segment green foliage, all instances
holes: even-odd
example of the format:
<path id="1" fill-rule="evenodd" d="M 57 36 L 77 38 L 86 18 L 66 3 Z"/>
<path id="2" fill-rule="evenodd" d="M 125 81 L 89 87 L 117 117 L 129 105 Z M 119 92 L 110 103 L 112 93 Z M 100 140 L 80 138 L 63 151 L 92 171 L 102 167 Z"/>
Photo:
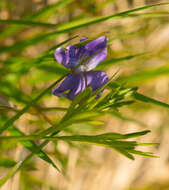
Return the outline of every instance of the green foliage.
<path id="1" fill-rule="evenodd" d="M 160 4 L 150 5 L 139 8 L 137 8 L 132 10 L 126 11 L 120 13 L 102 17 L 86 20 L 82 23 L 69 26 L 69 25 L 65 28 L 61 29 L 63 28 L 58 27 L 58 30 L 53 32 L 43 34 L 39 34 L 31 39 L 24 41 L 18 42 L 15 44 L 11 46 L 7 46 L 2 48 L 0 48 L 0 53 L 8 52 L 11 51 L 20 50 L 20 51 L 29 46 L 34 45 L 43 41 L 49 40 L 55 38 L 60 35 L 66 33 L 70 32 L 70 31 L 74 30 L 91 25 L 106 21 L 107 20 L 117 18 L 122 18 L 127 16 L 131 13 L 140 11 L 151 8 L 155 6 L 165 5 L 168 3 L 162 3 Z"/>
<path id="2" fill-rule="evenodd" d="M 1 177 L 0 182 L 0 188 L 18 171 L 22 169 L 21 181 L 23 189 L 27 189 L 28 183 L 32 189 L 37 186 L 41 186 L 42 181 L 31 176 L 28 168 L 24 167 L 32 158 L 33 156 L 38 157 L 59 170 L 54 162 L 43 148 L 51 141 L 55 148 L 54 152 L 56 160 L 61 164 L 61 168 L 67 168 L 68 158 L 60 152 L 57 146 L 58 142 L 63 141 L 70 146 L 75 146 L 74 142 L 90 144 L 111 148 L 122 154 L 128 158 L 134 160 L 134 155 L 138 155 L 148 157 L 156 157 L 152 153 L 136 150 L 138 146 L 156 145 L 156 143 L 139 143 L 135 140 L 130 141 L 130 138 L 136 138 L 145 135 L 151 131 L 147 130 L 139 132 L 124 134 L 110 132 L 102 133 L 98 135 L 92 134 L 98 130 L 88 130 L 87 135 L 83 134 L 82 126 L 93 126 L 105 126 L 103 116 L 110 115 L 125 121 L 133 122 L 143 127 L 148 127 L 141 122 L 120 113 L 120 109 L 126 106 L 128 107 L 136 101 L 153 104 L 168 109 L 169 105 L 144 95 L 137 92 L 138 87 L 131 86 L 147 80 L 164 75 L 168 75 L 168 65 L 142 70 L 130 76 L 120 77 L 116 80 L 116 73 L 112 76 L 107 84 L 93 93 L 91 88 L 88 88 L 81 93 L 71 102 L 63 98 L 58 102 L 65 106 L 53 106 L 45 107 L 51 96 L 51 89 L 60 83 L 69 72 L 67 69 L 56 63 L 53 53 L 56 48 L 67 45 L 72 40 L 76 40 L 77 36 L 72 32 L 79 33 L 80 29 L 86 30 L 90 25 L 94 27 L 98 24 L 102 24 L 106 21 L 114 19 L 135 18 L 144 19 L 153 18 L 158 15 L 162 15 L 165 13 L 153 12 L 143 13 L 140 11 L 150 10 L 154 7 L 158 8 L 168 4 L 168 3 L 153 4 L 106 16 L 93 16 L 84 10 L 78 15 L 68 19 L 66 10 L 71 6 L 76 8 L 76 2 L 72 0 L 62 0 L 47 6 L 37 11 L 32 15 L 19 19 L 1 19 L 0 23 L 4 28 L 0 34 L 0 39 L 8 40 L 8 37 L 23 35 L 24 31 L 30 30 L 33 34 L 28 37 L 18 38 L 21 40 L 14 40 L 13 44 L 9 45 L 2 44 L 0 48 L 0 79 L 0 134 L 0 147 L 2 151 L 0 156 L 0 167 L 12 169 L 7 174 Z M 124 55 L 120 53 L 120 56 L 113 57 L 114 52 L 110 52 L 109 58 L 98 66 L 98 69 L 103 69 L 110 68 L 118 63 L 129 62 L 135 59 L 141 61 L 146 53 L 139 53 L 127 51 Z M 23 159 L 16 161 L 12 159 L 10 154 L 8 154 L 7 149 L 15 149 L 18 142 L 25 148 L 32 152 Z M 36 49 L 36 45 L 42 45 L 49 48 L 45 49 L 37 56 L 28 56 L 24 54 L 30 46 Z M 120 34 L 115 38 L 110 31 L 109 38 L 110 36 L 109 46 L 115 40 L 122 40 L 127 39 L 132 32 Z M 94 14 L 101 10 L 106 6 L 114 2 L 111 0 L 102 3 L 90 10 Z M 56 15 L 61 15 L 65 16 L 65 11 L 67 16 L 64 21 L 51 23 L 52 17 Z M 63 35 L 69 36 L 67 39 L 56 45 L 52 40 Z M 101 35 L 98 31 L 95 36 L 89 37 L 87 41 L 75 44 L 81 46 Z M 105 92 L 99 100 L 95 98 L 103 88 L 106 88 Z M 9 147 L 5 149 L 2 148 L 5 142 L 8 142 Z M 21 120 L 25 117 L 26 123 L 23 128 Z M 0 3 L 1 7 L 6 7 L 6 3 Z M 108 32 L 103 27 L 102 32 Z M 141 35 L 138 31 L 133 34 Z M 112 31 L 111 26 L 107 30 Z M 25 125 L 28 130 L 25 133 Z M 53 188 L 46 184 L 44 184 L 49 188 Z M 87 1 L 85 6 L 89 4 Z M 75 131 L 74 126 L 77 127 Z"/>
<path id="3" fill-rule="evenodd" d="M 149 103 L 153 104 L 167 108 L 169 108 L 169 105 L 160 101 L 158 101 L 149 97 L 146 96 L 138 93 L 134 93 L 134 97 L 135 99 L 140 101 Z"/>
<path id="4" fill-rule="evenodd" d="M 4 167 L 8 168 L 13 167 L 16 163 L 16 162 L 10 159 L 1 157 L 0 160 L 0 167 Z"/>
<path id="5" fill-rule="evenodd" d="M 7 181 L 9 179 L 15 174 L 20 165 L 20 162 L 18 162 L 10 171 L 7 175 L 1 178 L 0 183 L 0 187 L 2 187 Z"/>
<path id="6" fill-rule="evenodd" d="M 126 156 L 131 159 L 134 160 L 134 158 L 132 154 L 136 154 L 149 157 L 155 157 L 157 156 L 153 156 L 152 153 L 139 151 L 135 150 L 135 147 L 138 145 L 157 145 L 154 143 L 138 143 L 135 141 L 124 141 L 122 140 L 127 139 L 141 136 L 146 134 L 151 131 L 141 131 L 143 132 L 139 132 L 122 135 L 123 134 L 113 133 L 109 133 L 93 136 L 78 135 L 74 136 L 65 136 L 49 137 L 36 135 L 34 136 L 25 136 L 20 137 L 20 138 L 16 136 L 4 137 L 0 137 L 0 140 L 10 139 L 15 140 L 22 140 L 23 143 L 25 139 L 32 140 L 42 139 L 53 140 L 54 140 L 75 141 L 80 142 L 97 145 L 102 146 L 104 146 L 112 148 L 118 151 Z"/>

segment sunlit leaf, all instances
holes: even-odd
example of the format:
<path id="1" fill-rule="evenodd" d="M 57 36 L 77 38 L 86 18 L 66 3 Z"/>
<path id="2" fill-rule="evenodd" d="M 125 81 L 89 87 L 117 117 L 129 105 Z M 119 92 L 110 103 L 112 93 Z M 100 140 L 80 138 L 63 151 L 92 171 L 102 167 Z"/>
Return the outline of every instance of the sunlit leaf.
<path id="1" fill-rule="evenodd" d="M 144 95 L 136 92 L 136 93 L 133 94 L 133 97 L 137 100 L 148 103 L 160 106 L 165 108 L 169 108 L 169 104 L 159 101 Z"/>

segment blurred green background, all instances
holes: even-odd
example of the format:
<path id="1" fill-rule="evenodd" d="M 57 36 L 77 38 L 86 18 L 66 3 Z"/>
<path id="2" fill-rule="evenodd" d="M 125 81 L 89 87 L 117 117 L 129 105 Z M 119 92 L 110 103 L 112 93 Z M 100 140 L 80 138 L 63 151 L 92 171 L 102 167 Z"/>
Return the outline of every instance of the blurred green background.
<path id="1" fill-rule="evenodd" d="M 114 59 L 105 65 L 100 64 L 98 68 L 103 69 L 110 77 L 118 70 L 117 82 L 128 87 L 138 86 L 141 93 L 169 104 L 169 5 L 156 6 L 149 9 L 118 15 L 112 19 L 107 19 L 103 22 L 97 23 L 92 23 L 92 19 L 110 15 L 156 3 L 169 2 L 160 0 L 42 0 L 0 0 L 0 102 L 1 106 L 0 113 L 9 117 L 14 115 L 16 109 L 20 109 L 44 88 L 65 73 L 65 69 L 61 66 L 51 57 L 36 59 L 44 52 L 67 39 L 74 38 L 66 44 L 78 43 L 81 36 L 96 37 L 104 34 L 109 37 L 108 60 Z M 136 102 L 131 105 L 120 108 L 121 117 L 114 115 L 101 118 L 105 124 L 83 125 L 78 124 L 67 129 L 66 134 L 90 134 L 101 131 L 106 132 L 110 131 L 124 133 L 147 129 L 152 132 L 144 137 L 144 141 L 161 143 L 156 147 L 146 148 L 146 150 L 154 152 L 160 158 L 146 158 L 137 156 L 134 162 L 107 148 L 62 142 L 50 143 L 45 148 L 45 152 L 63 168 L 63 173 L 56 172 L 54 168 L 40 159 L 35 157 L 0 189 L 5 190 L 121 190 L 169 190 L 169 110 L 152 105 Z M 26 134 L 45 128 L 49 125 L 46 120 L 58 121 L 62 116 L 64 110 L 39 112 L 34 114 L 35 110 L 30 109 L 30 113 L 25 113 L 15 124 Z M 11 167 L 29 153 L 19 144 L 4 141 L 0 145 L 0 177 L 8 173 Z M 69 104 L 68 100 L 56 98 L 49 93 L 39 102 L 42 107 L 65 107 Z M 23 23 L 17 23 L 18 19 L 23 19 Z M 10 19 L 5 24 L 3 20 Z M 29 21 L 25 25 L 24 21 Z M 1 125 L 5 121 L 1 120 Z"/>

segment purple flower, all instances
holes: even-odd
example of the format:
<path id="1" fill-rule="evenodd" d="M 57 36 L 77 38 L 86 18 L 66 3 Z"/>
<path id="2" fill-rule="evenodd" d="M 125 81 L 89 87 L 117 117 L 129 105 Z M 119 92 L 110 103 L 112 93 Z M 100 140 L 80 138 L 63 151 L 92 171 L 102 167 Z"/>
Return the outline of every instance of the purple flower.
<path id="1" fill-rule="evenodd" d="M 107 74 L 101 71 L 90 71 L 93 69 L 101 62 L 106 58 L 107 54 L 107 37 L 103 36 L 100 37 L 80 47 L 73 45 L 68 46 L 66 50 L 63 48 L 57 48 L 54 53 L 55 57 L 59 64 L 61 64 L 67 68 L 73 70 L 73 72 L 67 75 L 67 76 L 63 82 L 54 89 L 53 90 L 53 94 L 59 97 L 63 96 L 69 98 L 67 99 L 73 100 L 75 97 L 77 95 L 84 90 L 88 86 L 92 87 L 93 92 L 105 84 L 108 80 Z M 84 37 L 79 41 L 83 41 L 87 39 L 87 37 Z"/>

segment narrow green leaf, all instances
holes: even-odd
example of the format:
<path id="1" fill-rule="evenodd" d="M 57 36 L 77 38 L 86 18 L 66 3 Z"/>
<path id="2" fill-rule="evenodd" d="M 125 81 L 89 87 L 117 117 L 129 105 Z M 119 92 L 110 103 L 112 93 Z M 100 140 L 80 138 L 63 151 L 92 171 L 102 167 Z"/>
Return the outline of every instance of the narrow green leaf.
<path id="1" fill-rule="evenodd" d="M 119 13 L 107 16 L 100 17 L 88 20 L 83 23 L 78 24 L 74 26 L 66 27 L 68 28 L 60 29 L 58 27 L 58 30 L 54 32 L 48 33 L 42 35 L 38 35 L 35 37 L 26 41 L 17 42 L 17 43 L 11 46 L 7 46 L 0 48 L 0 53 L 16 50 L 20 50 L 20 51 L 25 48 L 31 45 L 34 45 L 42 41 L 44 41 L 52 39 L 64 33 L 70 32 L 70 31 L 84 27 L 102 22 L 103 22 L 110 19 L 117 18 L 122 18 L 126 16 L 131 13 L 140 11 L 151 8 L 156 6 L 165 5 L 169 4 L 169 3 L 161 3 L 159 4 L 149 5 L 134 9 L 133 9 Z"/>
<path id="2" fill-rule="evenodd" d="M 1 157 L 0 160 L 0 167 L 10 168 L 14 166 L 16 163 L 14 160 L 7 158 Z"/>
<path id="3" fill-rule="evenodd" d="M 32 153 L 29 155 L 22 161 L 17 164 L 16 167 L 15 167 L 4 177 L 0 180 L 0 187 L 7 182 L 8 179 L 12 176 L 24 166 L 34 155 L 34 153 Z M 44 142 L 40 144 L 39 148 L 41 149 L 48 144 L 49 141 L 47 140 L 45 141 Z M 57 134 L 57 132 L 55 132 L 51 134 L 50 137 L 51 137 Z"/>
<path id="4" fill-rule="evenodd" d="M 139 145 L 144 145 L 144 143 L 142 144 L 140 142 L 140 144 L 135 141 L 120 141 L 117 139 L 125 139 L 132 138 L 144 135 L 151 131 L 149 131 L 147 130 L 139 132 L 126 134 L 124 135 L 116 133 L 109 133 L 98 135 L 92 136 L 84 135 L 64 136 L 54 136 L 56 137 L 50 136 L 51 137 L 46 136 L 34 135 L 18 137 L 16 136 L 14 137 L 10 136 L 8 137 L 0 136 L 0 140 L 5 140 L 9 139 L 18 140 L 34 140 L 39 139 L 54 140 L 74 141 L 85 143 L 92 144 L 96 145 L 109 147 L 114 149 L 131 159 L 135 159 L 134 158 L 130 153 L 139 154 L 145 156 L 153 156 L 149 153 L 145 153 L 140 151 L 136 151 L 135 148 L 135 147 Z M 153 144 L 150 145 L 154 145 L 154 142 Z"/>
<path id="5" fill-rule="evenodd" d="M 140 53 L 140 54 L 131 55 L 118 58 L 114 59 L 111 59 L 104 61 L 97 66 L 98 69 L 101 69 L 111 67 L 109 66 L 113 65 L 117 63 L 121 63 L 122 61 L 126 61 L 137 57 L 140 56 L 144 55 L 144 53 Z"/>
<path id="6" fill-rule="evenodd" d="M 52 165 L 52 166 L 58 170 L 59 170 L 52 160 L 48 157 L 48 155 L 44 152 L 32 141 L 27 140 L 23 140 L 19 142 L 21 143 L 21 144 L 30 151 L 34 154 L 36 154 L 38 157 Z M 25 134 L 13 125 L 11 125 L 8 129 L 8 130 L 12 136 L 10 137 L 14 136 L 21 137 L 25 137 Z M 6 117 L 5 116 L 1 116 L 0 118 L 2 123 L 3 122 L 4 122 Z M 0 158 L 0 162 L 1 164 L 1 160 Z"/>
<path id="7" fill-rule="evenodd" d="M 115 150 L 123 155 L 128 158 L 132 160 L 135 160 L 134 156 L 128 152 L 123 149 L 117 148 L 115 148 Z"/>
<path id="8" fill-rule="evenodd" d="M 169 16 L 169 13 L 166 11 L 155 11 L 157 12 L 153 12 L 141 14 L 130 14 L 131 17 L 136 17 L 151 18 L 165 17 Z"/>
<path id="9" fill-rule="evenodd" d="M 15 20 L 5 19 L 7 20 L 3 19 L 5 20 L 0 19 L 0 23 L 3 24 L 13 24 L 22 25 L 35 26 L 50 27 L 55 27 L 58 25 L 56 24 L 46 23 L 40 22 L 36 22 L 25 20 Z"/>
<path id="10" fill-rule="evenodd" d="M 99 141 L 111 140 L 124 139 L 133 138 L 145 135 L 151 131 L 147 130 L 144 130 L 144 131 L 133 133 L 126 134 L 112 133 L 108 133 L 97 135 L 92 136 L 88 135 L 82 135 L 64 136 L 58 136 L 52 137 L 36 135 L 22 136 L 0 136 L 0 140 L 38 140 L 42 139 L 53 140 L 61 139 L 59 140 L 82 141 Z"/>
<path id="11" fill-rule="evenodd" d="M 157 156 L 153 155 L 153 153 L 149 152 L 144 152 L 136 150 L 130 150 L 129 152 L 133 153 L 134 154 L 140 155 L 145 157 L 154 158 L 160 158 Z"/>
<path id="12" fill-rule="evenodd" d="M 137 143 L 138 146 L 158 146 L 160 144 L 158 143 Z"/>
<path id="13" fill-rule="evenodd" d="M 145 135 L 150 132 L 152 132 L 150 130 L 146 130 L 144 131 L 133 133 L 125 134 L 124 137 L 127 138 L 133 138 Z"/>
<path id="14" fill-rule="evenodd" d="M 113 107 L 118 108 L 124 106 L 133 104 L 135 102 L 132 100 L 128 100 L 130 101 L 122 101 L 115 103 L 114 103 Z"/>
<path id="15" fill-rule="evenodd" d="M 34 154 L 35 154 L 42 159 L 50 164 L 59 171 L 58 167 L 56 166 L 52 160 L 48 157 L 46 153 L 41 150 L 33 141 L 23 140 L 21 141 L 20 142 L 20 143 Z M 24 133 L 23 133 L 18 129 L 14 126 L 10 127 L 8 129 L 12 135 L 13 136 L 22 136 L 20 137 L 24 136 L 23 137 L 25 136 Z"/>
<path id="16" fill-rule="evenodd" d="M 73 120 L 73 121 L 82 120 L 89 120 L 90 118 L 94 119 L 94 118 L 102 115 L 103 117 L 104 113 L 93 111 L 81 111 L 77 113 L 73 116 L 73 117 L 70 122 Z"/>
<path id="17" fill-rule="evenodd" d="M 154 99 L 146 96 L 136 92 L 133 94 L 133 97 L 137 100 L 148 103 L 163 107 L 168 108 L 169 108 L 169 104 L 164 103 L 160 101 Z"/>
<path id="18" fill-rule="evenodd" d="M 80 24 L 77 25 L 72 27 L 68 27 L 63 30 L 68 31 L 76 29 L 87 26 L 95 24 L 106 21 L 107 20 L 114 18 L 121 18 L 127 16 L 128 16 L 128 14 L 140 11 L 151 8 L 158 6 L 164 5 L 168 5 L 169 3 L 160 3 L 158 4 L 154 4 L 141 7 L 133 9 L 130 9 L 130 10 L 115 14 L 107 16 L 99 17 L 93 19 L 87 20 L 89 21 L 84 21 L 84 23 Z M 60 32 L 62 31 L 61 29 Z"/>
<path id="19" fill-rule="evenodd" d="M 27 18 L 27 19 L 34 20 L 39 20 L 39 19 L 43 20 L 45 19 L 46 21 L 47 17 L 49 17 L 56 13 L 56 11 L 60 8 L 70 4 L 70 3 L 74 1 L 72 0 L 61 0 L 59 1 L 55 2 L 57 3 L 50 4 L 44 7 L 38 11 L 36 12 L 32 15 Z"/>
<path id="20" fill-rule="evenodd" d="M 49 17 L 54 14 L 55 14 L 58 9 L 67 5 L 73 1 L 74 0 L 61 0 L 57 2 L 52 4 L 48 5 L 36 12 L 32 15 L 25 18 L 23 19 L 25 20 L 32 21 L 45 20 L 46 22 L 47 18 L 48 17 Z M 16 26 L 12 26 L 8 27 L 8 30 L 4 29 L 6 30 L 1 31 L 0 36 L 0 38 L 4 38 L 12 35 L 13 34 L 14 34 L 25 28 L 27 26 L 19 25 L 14 25 Z"/>
<path id="21" fill-rule="evenodd" d="M 15 174 L 21 163 L 22 162 L 18 162 L 9 172 L 8 174 L 0 179 L 0 187 L 1 187 L 6 183 L 9 178 L 10 178 Z"/>
<path id="22" fill-rule="evenodd" d="M 12 67 L 12 74 L 15 70 L 15 72 L 20 73 L 20 75 L 25 75 L 25 72 L 28 72 L 30 68 L 35 67 L 36 67 L 39 69 L 47 69 L 50 71 L 54 70 L 53 71 L 53 72 L 58 73 L 65 74 L 66 69 L 62 66 L 58 64 L 54 65 L 51 64 L 51 62 L 56 62 L 56 60 L 54 58 L 54 50 L 59 47 L 62 46 L 72 40 L 76 38 L 78 36 L 74 36 L 72 37 L 67 39 L 58 44 L 54 45 L 53 47 L 48 50 L 44 52 L 39 56 L 33 59 L 27 60 L 20 58 L 12 58 L 8 60 L 5 61 L 6 66 L 5 69 L 6 72 L 10 71 L 10 65 L 13 65 L 14 63 L 14 70 Z M 50 59 L 50 63 L 49 63 L 43 67 L 43 62 L 47 61 L 44 59 Z M 17 63 L 17 68 L 16 66 Z"/>
<path id="23" fill-rule="evenodd" d="M 62 107 L 41 107 L 41 110 L 44 111 L 67 111 L 68 108 Z"/>

